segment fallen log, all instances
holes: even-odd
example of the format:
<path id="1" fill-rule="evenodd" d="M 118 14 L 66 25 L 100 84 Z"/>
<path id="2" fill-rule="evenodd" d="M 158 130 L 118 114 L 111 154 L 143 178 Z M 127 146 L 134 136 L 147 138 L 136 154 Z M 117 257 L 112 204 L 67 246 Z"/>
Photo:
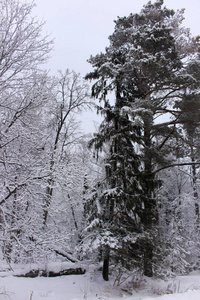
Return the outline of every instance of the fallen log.
<path id="1" fill-rule="evenodd" d="M 24 274 L 13 275 L 16 277 L 19 277 L 34 278 L 39 276 L 44 277 L 57 277 L 67 275 L 81 275 L 85 274 L 86 270 L 80 267 L 78 268 L 71 268 L 65 269 L 61 271 L 57 272 L 53 271 L 49 271 L 36 269 L 31 270 L 28 272 Z"/>

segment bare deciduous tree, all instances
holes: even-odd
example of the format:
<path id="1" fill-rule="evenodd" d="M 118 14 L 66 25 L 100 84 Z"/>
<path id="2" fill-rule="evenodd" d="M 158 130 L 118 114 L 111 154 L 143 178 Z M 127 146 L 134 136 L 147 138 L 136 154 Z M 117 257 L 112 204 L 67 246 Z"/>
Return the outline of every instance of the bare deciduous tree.
<path id="1" fill-rule="evenodd" d="M 81 78 L 79 74 L 77 74 L 73 71 L 66 70 L 65 73 L 59 72 L 60 76 L 57 83 L 56 95 L 55 100 L 53 113 L 55 118 L 54 139 L 52 146 L 52 151 L 50 161 L 50 171 L 53 175 L 49 178 L 46 193 L 44 207 L 44 224 L 46 224 L 48 214 L 48 210 L 50 205 L 53 192 L 54 185 L 56 178 L 56 169 L 58 169 L 57 164 L 61 165 L 62 160 L 66 162 L 70 160 L 70 153 L 73 148 L 80 142 L 80 134 L 78 130 L 78 123 L 75 119 L 76 114 L 87 108 L 91 107 L 91 102 L 89 98 L 88 90 L 88 86 Z"/>
<path id="2" fill-rule="evenodd" d="M 49 53 L 52 48 L 53 43 L 48 36 L 42 36 L 43 23 L 32 17 L 31 15 L 34 4 L 21 3 L 14 0 L 2 0 L 0 4 L 0 115 L 0 201 L 1 233 L 2 234 L 1 245 L 4 252 L 8 259 L 12 259 L 12 252 L 18 253 L 15 258 L 18 256 L 20 248 L 25 253 L 30 253 L 31 251 L 27 242 L 31 236 L 31 232 L 39 216 L 37 208 L 38 197 L 35 196 L 41 193 L 40 181 L 47 176 L 41 165 L 43 161 L 43 154 L 40 150 L 42 141 L 45 138 L 39 134 L 44 123 L 41 117 L 42 112 L 42 108 L 50 95 L 50 90 L 46 72 L 38 69 L 40 65 L 46 61 Z M 11 247 L 14 242 L 16 247 Z M 32 208 L 36 208 L 34 212 Z"/>

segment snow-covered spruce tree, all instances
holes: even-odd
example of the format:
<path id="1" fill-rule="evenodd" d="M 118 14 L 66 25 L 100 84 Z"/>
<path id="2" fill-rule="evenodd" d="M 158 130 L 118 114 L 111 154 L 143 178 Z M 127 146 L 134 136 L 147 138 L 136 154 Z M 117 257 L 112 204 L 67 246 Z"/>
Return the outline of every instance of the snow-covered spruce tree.
<path id="1" fill-rule="evenodd" d="M 183 16 L 183 10 L 175 12 L 163 6 L 163 0 L 158 0 L 153 5 L 150 1 L 145 5 L 140 14 L 133 14 L 116 20 L 114 33 L 109 37 L 110 43 L 105 52 L 90 58 L 89 61 L 95 70 L 85 77 L 95 81 L 92 88 L 92 95 L 99 100 L 102 105 L 97 108 L 104 116 L 104 120 L 92 142 L 98 152 L 104 143 L 110 144 L 110 150 L 105 165 L 107 175 L 105 193 L 108 188 L 113 192 L 109 194 L 109 205 L 106 205 L 109 226 L 116 215 L 121 211 L 134 215 L 145 237 L 139 241 L 142 246 L 143 273 L 148 276 L 153 276 L 153 267 L 152 263 L 154 248 L 153 238 L 158 224 L 157 206 L 155 194 L 158 183 L 157 176 L 159 169 L 170 167 L 169 153 L 174 149 L 171 139 L 178 138 L 181 133 L 177 128 L 184 124 L 180 116 L 185 112 L 180 110 L 178 103 L 182 103 L 185 93 L 192 94 L 194 82 L 199 87 L 199 79 L 191 76 L 188 70 L 188 63 L 197 60 L 197 56 L 199 44 L 198 39 L 192 38 L 188 29 L 181 27 Z M 160 121 L 159 116 L 168 116 L 168 122 Z M 115 95 L 114 105 L 108 100 Z M 120 232 L 120 225 L 115 232 L 114 237 Z M 190 123 L 194 121 L 190 119 Z"/>
<path id="2" fill-rule="evenodd" d="M 106 138 L 109 142 L 108 153 L 104 158 L 104 162 L 106 166 L 102 176 L 93 188 L 89 194 L 87 191 L 87 200 L 85 203 L 85 214 L 88 221 L 88 225 L 83 234 L 83 238 L 86 242 L 81 249 L 89 252 L 92 248 L 94 253 L 97 251 L 97 256 L 102 256 L 104 261 L 103 270 L 103 278 L 108 281 L 108 272 L 109 268 L 110 252 L 112 252 L 112 262 L 128 267 L 128 260 L 133 249 L 133 245 L 132 240 L 136 241 L 140 230 L 140 225 L 137 224 L 137 217 L 134 213 L 133 202 L 136 208 L 138 204 L 138 198 L 135 192 L 139 189 L 138 184 L 133 174 L 137 171 L 136 154 L 134 157 L 134 149 L 130 141 L 134 138 L 134 134 L 129 141 L 125 134 L 128 124 L 128 120 L 122 117 L 121 121 L 117 122 L 118 129 L 116 132 L 116 124 L 115 120 L 110 120 Z M 95 137 L 91 142 L 98 149 L 98 142 Z M 113 125 L 115 126 L 115 134 L 112 135 Z M 102 130 L 107 130 L 103 125 Z M 90 249 L 86 250 L 88 244 Z M 135 252 L 134 260 L 137 256 Z M 93 234 L 90 233 L 93 229 Z"/>

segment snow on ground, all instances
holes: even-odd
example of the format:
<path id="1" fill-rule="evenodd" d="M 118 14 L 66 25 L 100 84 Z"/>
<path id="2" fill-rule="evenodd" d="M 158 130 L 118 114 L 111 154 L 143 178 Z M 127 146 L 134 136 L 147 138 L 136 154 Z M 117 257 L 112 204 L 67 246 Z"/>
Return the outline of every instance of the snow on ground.
<path id="1" fill-rule="evenodd" d="M 107 282 L 103 281 L 100 272 L 95 271 L 93 266 L 91 266 L 84 275 L 72 275 L 50 278 L 41 277 L 33 278 L 25 278 L 12 276 L 15 274 L 25 272 L 25 268 L 15 269 L 15 272 L 0 272 L 0 300 L 65 300 L 80 300 L 84 299 L 91 300 L 99 299 L 103 300 L 107 299 L 112 300 L 122 299 L 131 300 L 150 300 L 154 299 L 163 300 L 187 300 L 192 298 L 192 300 L 200 300 L 200 271 L 194 272 L 188 276 L 183 276 L 174 278 L 170 278 L 167 280 L 153 279 L 142 279 L 132 292 L 132 296 L 125 287 L 127 286 L 119 287 L 113 285 L 113 281 Z M 55 265 L 51 264 L 51 270 L 57 271 L 71 265 L 64 265 L 62 263 Z"/>
<path id="2" fill-rule="evenodd" d="M 164 295 L 160 297 L 149 298 L 145 298 L 144 300 L 153 300 L 151 299 L 158 300 L 192 300 L 190 299 L 195 300 L 200 300 L 200 292 L 199 290 L 197 291 L 188 291 L 184 293 L 177 293 L 169 295 Z M 142 299 L 144 298 L 140 298 Z"/>

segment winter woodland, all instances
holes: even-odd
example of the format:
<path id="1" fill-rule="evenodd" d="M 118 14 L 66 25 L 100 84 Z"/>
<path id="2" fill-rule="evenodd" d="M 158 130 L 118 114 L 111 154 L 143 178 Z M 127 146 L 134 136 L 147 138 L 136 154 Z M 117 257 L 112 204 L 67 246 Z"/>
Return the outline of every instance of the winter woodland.
<path id="1" fill-rule="evenodd" d="M 86 265 L 93 264 L 102 270 L 103 277 L 107 282 L 112 275 L 118 284 L 131 274 L 160 277 L 183 275 L 200 268 L 200 86 L 200 37 L 192 36 L 189 29 L 183 27 L 184 10 L 174 11 L 165 7 L 162 0 L 145 4 L 139 13 L 116 19 L 114 32 L 109 36 L 109 45 L 105 51 L 89 58 L 93 70 L 83 78 L 72 70 L 60 70 L 57 77 L 52 77 L 44 68 L 53 47 L 52 37 L 43 35 L 44 24 L 32 15 L 34 3 L 20 3 L 16 0 L 1 0 L 0 5 L 0 134 L 0 243 L 1 261 L 9 265 L 61 261 L 80 262 Z M 92 135 L 81 133 L 78 118 L 81 112 L 91 108 L 103 117 L 97 132 Z"/>

